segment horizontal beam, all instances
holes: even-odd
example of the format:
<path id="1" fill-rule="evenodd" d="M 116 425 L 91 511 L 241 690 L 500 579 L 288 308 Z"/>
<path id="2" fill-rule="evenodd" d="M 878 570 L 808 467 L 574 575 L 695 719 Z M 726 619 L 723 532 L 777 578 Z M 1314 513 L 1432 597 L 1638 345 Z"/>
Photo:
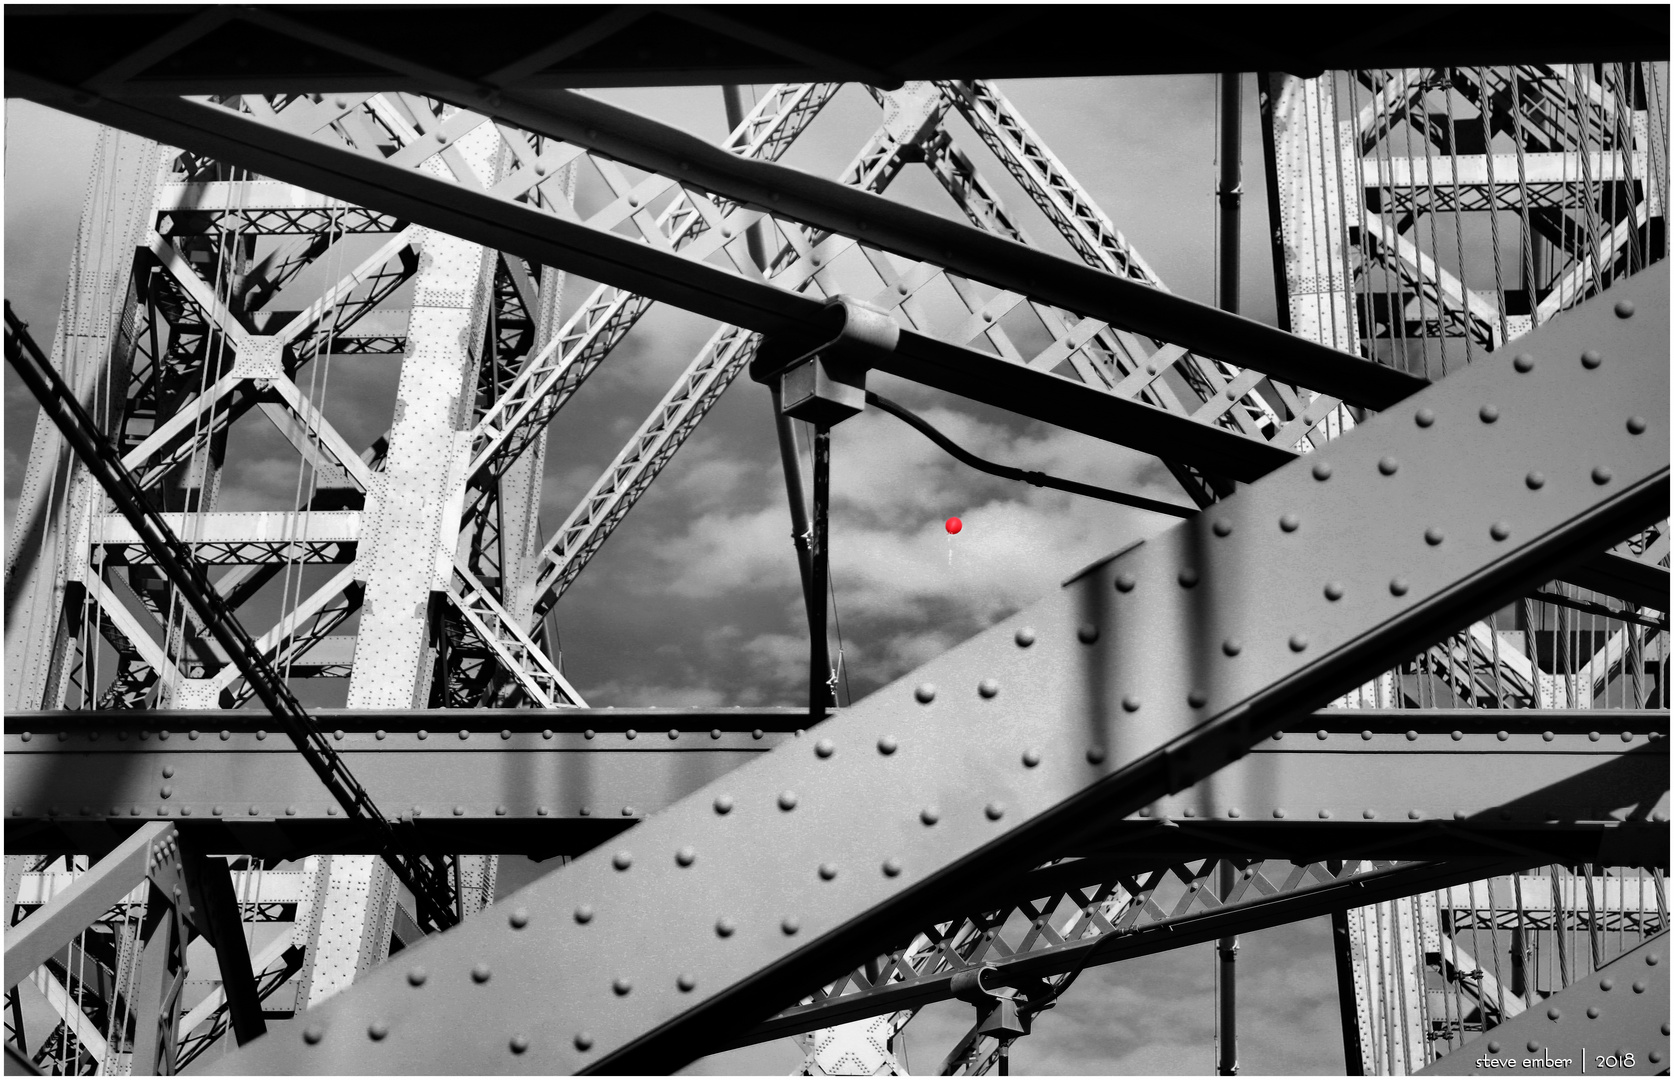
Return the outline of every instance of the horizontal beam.
<path id="1" fill-rule="evenodd" d="M 1095 33 L 1084 7 L 1056 4 L 975 6 L 954 22 L 934 6 L 891 10 L 887 34 L 879 35 L 874 21 L 834 10 L 817 15 L 748 7 L 671 9 L 595 4 L 532 9 L 519 5 L 487 5 L 463 15 L 458 7 L 352 5 L 215 7 L 157 4 L 114 7 L 93 21 L 72 7 L 41 5 L 7 13 L 7 65 L 60 74 L 96 92 L 242 93 L 309 92 L 398 88 L 427 93 L 444 85 L 495 88 L 666 86 L 854 79 L 891 89 L 910 79 L 1055 77 L 1197 73 L 1264 68 L 1310 76 L 1326 69 L 1432 67 L 1549 62 L 1556 55 L 1577 63 L 1668 57 L 1666 10 L 1638 5 L 1557 5 L 1549 19 L 1475 23 L 1430 5 L 1416 7 L 1393 29 L 1382 9 L 1349 7 L 1325 22 L 1277 21 L 1265 10 L 1228 8 L 1210 21 L 1170 6 L 1140 6 L 1129 19 L 1148 47 L 1130 50 L 1065 48 L 1066 35 Z M 392 20 L 404 28 L 398 39 L 388 32 Z"/>
<path id="2" fill-rule="evenodd" d="M 1127 814 L 1129 821 L 1461 821 L 1500 828 L 1666 821 L 1669 717 L 1667 711 L 1350 710 L 1322 710 L 1303 720 L 1304 730 L 1278 732 L 1215 775 Z M 372 797 L 394 814 L 471 837 L 462 852 L 551 854 L 553 844 L 599 833 L 566 828 L 606 820 L 619 828 L 655 813 L 766 751 L 806 736 L 784 728 L 806 720 L 805 710 L 485 710 L 421 714 L 317 713 L 315 718 Z M 176 716 L 167 740 L 154 730 L 82 722 L 71 714 L 20 714 L 8 718 L 4 757 L 8 850 L 57 851 L 94 823 L 164 820 L 211 823 L 263 850 L 372 851 L 362 830 L 342 818 L 309 770 L 283 740 L 252 728 L 250 714 Z M 241 720 L 240 729 L 181 729 L 195 723 L 230 723 Z M 413 721 L 450 727 L 421 731 Z"/>

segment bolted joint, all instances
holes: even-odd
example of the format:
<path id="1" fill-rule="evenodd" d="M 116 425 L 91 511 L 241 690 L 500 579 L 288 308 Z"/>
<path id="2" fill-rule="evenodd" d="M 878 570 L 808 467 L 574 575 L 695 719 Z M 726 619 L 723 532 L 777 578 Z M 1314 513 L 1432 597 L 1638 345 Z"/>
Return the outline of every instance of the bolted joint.
<path id="1" fill-rule="evenodd" d="M 848 297 L 838 296 L 826 302 L 823 320 L 832 336 L 824 343 L 808 350 L 782 338 L 765 340 L 750 366 L 753 380 L 779 386 L 781 414 L 829 427 L 864 410 L 867 372 L 878 357 L 893 352 L 899 339 L 899 326 L 888 312 Z"/>

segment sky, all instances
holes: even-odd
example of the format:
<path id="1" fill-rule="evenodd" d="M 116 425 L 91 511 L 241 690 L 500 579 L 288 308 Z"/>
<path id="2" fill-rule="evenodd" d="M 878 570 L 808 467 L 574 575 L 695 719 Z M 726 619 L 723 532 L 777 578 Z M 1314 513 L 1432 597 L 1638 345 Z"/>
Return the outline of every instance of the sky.
<path id="1" fill-rule="evenodd" d="M 798 704 L 806 688 L 806 629 L 767 389 L 740 377 L 556 608 L 565 673 L 591 705 Z M 845 672 L 844 701 L 856 700 L 1036 599 L 1086 563 L 1169 525 L 1167 517 L 1000 480 L 965 468 L 899 421 L 873 409 L 833 430 L 831 568 Z M 1204 302 L 1214 301 L 1215 87 L 1211 76 L 1012 81 L 999 86 L 1173 291 Z M 1212 1071 L 1211 948 L 1204 946 L 1092 970 L 1013 1052 L 1016 1073 L 1202 1073 Z M 4 291 L 44 349 L 51 341 L 92 157 L 92 126 L 31 104 L 6 101 Z M 551 427 L 543 484 L 543 526 L 554 530 L 715 328 L 711 321 L 658 305 L 600 367 Z M 1328 927 L 1316 921 L 1245 936 L 1241 1023 L 1246 1073 L 1331 1073 L 1343 1069 Z M 1179 503 L 1186 499 L 1155 458 L 876 374 L 870 386 L 919 413 L 969 451 L 992 460 Z M 1272 269 L 1253 76 L 1245 78 L 1243 288 L 1246 315 L 1273 322 Z M 361 447 L 388 427 L 398 363 L 395 359 L 335 361 L 322 409 L 351 443 Z M 860 88 L 846 87 L 782 160 L 795 168 L 834 177 L 879 123 L 878 108 Z M 237 446 L 223 483 L 219 509 L 280 508 L 294 491 L 295 469 L 276 436 L 254 432 Z M 726 125 L 718 87 L 600 90 L 597 96 L 718 141 Z M 4 379 L 5 513 L 9 530 L 35 416 L 32 399 L 7 368 Z M 1062 255 L 1070 250 L 967 128 L 953 120 L 954 136 L 1038 244 Z M 965 1005 L 928 1008 L 907 1031 L 909 1065 L 929 1072 L 970 1021 Z M 786 1073 L 801 1060 L 795 1044 L 783 1041 L 696 1062 L 692 1072 Z M 922 167 L 911 166 L 889 191 L 890 197 L 958 219 L 959 211 Z M 341 682 L 304 693 L 312 705 L 341 701 Z M 579 303 L 592 283 L 568 281 L 565 310 Z M 955 514 L 965 527 L 950 539 L 942 522 Z M 507 864 L 508 882 L 534 872 Z"/>

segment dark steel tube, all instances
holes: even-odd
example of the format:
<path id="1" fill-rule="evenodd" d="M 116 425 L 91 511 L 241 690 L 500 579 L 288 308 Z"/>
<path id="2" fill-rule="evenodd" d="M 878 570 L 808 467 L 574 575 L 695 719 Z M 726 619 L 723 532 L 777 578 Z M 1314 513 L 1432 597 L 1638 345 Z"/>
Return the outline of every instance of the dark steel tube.
<path id="1" fill-rule="evenodd" d="M 829 428 L 823 424 L 816 424 L 814 440 L 814 499 L 810 570 L 809 611 L 811 627 L 810 687 L 809 698 L 810 724 L 816 723 L 826 715 L 827 706 L 833 704 L 829 654 L 826 636 L 828 564 L 828 525 L 830 446 Z"/>
<path id="2" fill-rule="evenodd" d="M 1240 252 L 1239 237 L 1241 193 L 1241 74 L 1229 71 L 1220 76 L 1220 162 L 1218 192 L 1220 261 L 1218 269 L 1220 308 L 1235 314 L 1240 304 L 1239 281 Z M 1239 944 L 1236 935 L 1219 938 L 1217 945 L 1219 975 L 1217 1004 L 1219 1039 L 1217 1074 L 1231 1077 L 1239 1072 L 1236 1015 L 1236 961 Z M 1220 863 L 1220 886 L 1223 903 L 1232 890 L 1236 874 L 1230 861 Z"/>

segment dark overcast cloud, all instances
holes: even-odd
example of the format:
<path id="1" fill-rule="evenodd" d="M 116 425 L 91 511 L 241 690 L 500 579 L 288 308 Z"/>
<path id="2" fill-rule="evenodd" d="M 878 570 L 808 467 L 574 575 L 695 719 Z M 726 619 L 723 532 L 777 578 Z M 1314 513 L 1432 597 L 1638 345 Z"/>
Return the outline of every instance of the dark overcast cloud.
<path id="1" fill-rule="evenodd" d="M 741 377 L 556 609 L 566 673 L 593 705 L 794 704 L 805 686 L 806 634 L 766 391 Z M 1080 565 L 1168 524 L 1167 518 L 1000 481 L 965 469 L 895 419 L 871 411 L 834 431 L 832 569 L 850 692 L 857 699 L 1046 592 Z M 1212 300 L 1213 83 L 1198 77 L 1017 82 L 1002 88 L 1175 292 Z M 1018 1073 L 1202 1073 L 1212 1069 L 1209 950 L 1205 947 L 1091 971 L 1014 1053 Z M 92 127 L 26 103 L 7 101 L 5 292 L 45 346 L 52 337 L 92 152 Z M 574 398 L 551 429 L 543 488 L 543 525 L 554 530 L 713 330 L 708 320 L 656 307 Z M 1327 932 L 1312 922 L 1245 938 L 1245 1071 L 1291 1073 L 1342 1070 Z M 987 458 L 1160 498 L 1179 499 L 1178 489 L 1153 458 L 880 376 L 874 388 L 915 409 L 965 447 Z M 354 446 L 363 446 L 388 427 L 398 370 L 394 359 L 335 361 L 324 411 Z M 278 508 L 294 491 L 296 461 L 270 426 L 242 431 L 220 495 L 223 509 Z M 853 86 L 844 90 L 783 160 L 827 177 L 841 170 L 877 124 L 877 106 Z M 1247 311 L 1272 321 L 1271 269 L 1253 85 L 1246 90 L 1244 274 Z M 717 140 L 725 133 L 718 89 L 611 90 L 598 95 Z M 8 368 L 5 377 L 5 509 L 9 526 L 34 417 L 33 405 Z M 957 119 L 955 135 L 1038 244 L 1067 256 L 1068 247 Z M 964 1006 L 928 1009 L 909 1030 L 910 1062 L 928 1072 L 970 1021 Z M 800 1060 L 794 1044 L 781 1042 L 699 1062 L 693 1072 L 785 1072 Z M 889 194 L 953 218 L 959 213 L 924 170 L 908 169 Z M 565 306 L 577 305 L 591 283 L 570 281 Z M 940 523 L 956 513 L 966 529 L 950 541 Z M 308 692 L 312 701 L 342 700 L 339 685 Z M 299 293 L 324 281 L 318 274 L 292 285 Z"/>

